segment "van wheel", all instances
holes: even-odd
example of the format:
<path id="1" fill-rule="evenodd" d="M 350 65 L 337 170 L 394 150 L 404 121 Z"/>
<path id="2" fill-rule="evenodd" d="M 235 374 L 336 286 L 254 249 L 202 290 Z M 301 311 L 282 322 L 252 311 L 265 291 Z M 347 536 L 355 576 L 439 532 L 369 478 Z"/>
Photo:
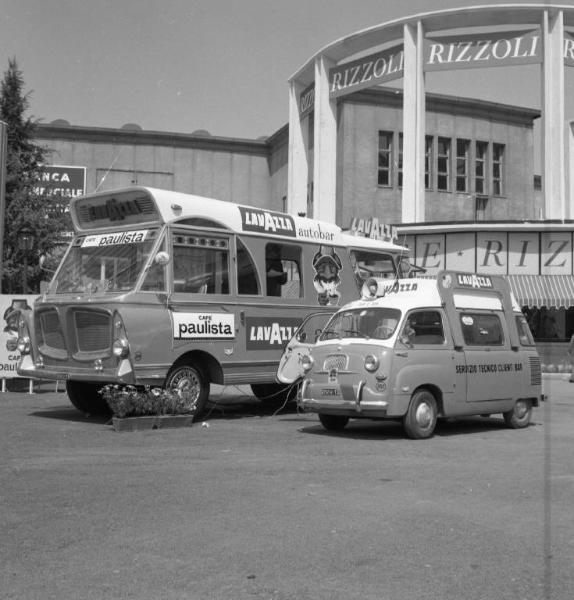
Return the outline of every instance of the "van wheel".
<path id="1" fill-rule="evenodd" d="M 431 437 L 433 435 L 437 419 L 437 407 L 436 400 L 432 393 L 427 390 L 423 389 L 415 392 L 412 397 L 407 412 L 403 418 L 403 426 L 406 433 L 411 439 L 423 439 Z"/>
<path id="2" fill-rule="evenodd" d="M 78 410 L 84 413 L 95 415 L 107 416 L 111 414 L 111 410 L 99 391 L 104 385 L 87 382 L 68 380 L 66 382 L 66 391 L 71 404 Z"/>
<path id="3" fill-rule="evenodd" d="M 508 427 L 517 429 L 526 427 L 530 422 L 532 411 L 532 404 L 530 400 L 526 399 L 518 399 L 513 408 L 503 414 L 504 420 Z"/>
<path id="4" fill-rule="evenodd" d="M 326 430 L 333 431 L 342 431 L 345 427 L 349 421 L 349 417 L 345 416 L 337 415 L 319 414 L 319 419 L 322 425 Z"/>
<path id="5" fill-rule="evenodd" d="M 297 385 L 294 384 L 288 385 L 273 383 L 267 384 L 251 384 L 251 389 L 255 397 L 260 400 L 263 404 L 272 405 L 281 405 L 296 398 L 297 390 Z"/>
<path id="6" fill-rule="evenodd" d="M 210 384 L 200 369 L 190 364 L 181 364 L 172 368 L 167 377 L 165 383 L 165 387 L 179 392 L 188 404 L 189 408 L 193 408 L 195 418 L 199 417 L 203 412 L 209 396 Z"/>

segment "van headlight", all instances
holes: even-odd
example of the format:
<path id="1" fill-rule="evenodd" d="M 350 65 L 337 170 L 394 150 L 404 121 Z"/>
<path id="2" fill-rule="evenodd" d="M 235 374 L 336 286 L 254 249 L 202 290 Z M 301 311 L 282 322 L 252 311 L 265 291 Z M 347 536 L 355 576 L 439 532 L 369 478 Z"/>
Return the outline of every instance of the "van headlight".
<path id="1" fill-rule="evenodd" d="M 376 371 L 379 367 L 379 361 L 377 357 L 371 354 L 365 356 L 364 363 L 364 367 L 368 372 L 372 372 Z"/>
<path id="2" fill-rule="evenodd" d="M 304 371 L 307 372 L 311 370 L 313 366 L 314 362 L 313 358 L 309 355 L 304 355 L 301 360 L 301 365 Z"/>

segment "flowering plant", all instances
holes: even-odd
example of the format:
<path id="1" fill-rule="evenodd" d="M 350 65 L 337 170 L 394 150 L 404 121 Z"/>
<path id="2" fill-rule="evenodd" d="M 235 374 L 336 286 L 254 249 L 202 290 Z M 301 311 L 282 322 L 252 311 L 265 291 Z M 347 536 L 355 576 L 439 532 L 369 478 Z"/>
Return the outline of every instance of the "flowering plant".
<path id="1" fill-rule="evenodd" d="M 195 410 L 195 404 L 178 390 L 169 389 L 146 386 L 139 388 L 131 385 L 123 386 L 115 384 L 107 384 L 99 392 L 106 401 L 114 416 L 121 418 L 133 416 L 156 415 L 166 415 L 193 414 Z"/>

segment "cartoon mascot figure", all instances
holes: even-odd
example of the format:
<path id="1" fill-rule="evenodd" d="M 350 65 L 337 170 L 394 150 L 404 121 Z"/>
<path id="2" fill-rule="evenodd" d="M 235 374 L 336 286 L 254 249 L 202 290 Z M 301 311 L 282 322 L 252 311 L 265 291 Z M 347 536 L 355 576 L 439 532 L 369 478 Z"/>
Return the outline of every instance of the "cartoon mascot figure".
<path id="1" fill-rule="evenodd" d="M 318 294 L 318 303 L 323 306 L 330 305 L 338 305 L 341 295 L 337 288 L 341 282 L 339 273 L 342 269 L 342 264 L 340 259 L 332 247 L 329 253 L 323 253 L 321 245 L 318 250 L 313 259 L 313 267 L 316 273 L 313 280 L 314 286 Z"/>

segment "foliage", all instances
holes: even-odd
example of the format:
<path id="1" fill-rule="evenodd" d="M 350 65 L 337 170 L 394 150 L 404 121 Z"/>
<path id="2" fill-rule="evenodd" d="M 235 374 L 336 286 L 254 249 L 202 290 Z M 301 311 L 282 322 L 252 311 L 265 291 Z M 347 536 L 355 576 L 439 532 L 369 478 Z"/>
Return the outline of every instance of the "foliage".
<path id="1" fill-rule="evenodd" d="M 102 388 L 100 392 L 110 408 L 114 416 L 122 418 L 133 416 L 156 415 L 168 415 L 193 414 L 195 410 L 195 402 L 186 397 L 178 390 L 146 386 L 140 389 L 130 385 L 122 386 L 115 384 L 108 384 Z"/>
<path id="2" fill-rule="evenodd" d="M 55 246 L 62 243 L 60 233 L 67 229 L 67 216 L 61 211 L 51 210 L 47 199 L 39 196 L 34 189 L 38 182 L 42 164 L 49 153 L 48 149 L 37 145 L 33 142 L 37 129 L 37 122 L 26 116 L 29 106 L 29 94 L 23 94 L 24 81 L 15 59 L 10 59 L 8 68 L 0 85 L 0 119 L 6 123 L 7 137 L 3 263 L 2 291 L 6 293 L 19 293 L 23 291 L 23 278 L 25 276 L 31 291 L 38 292 L 40 281 L 45 278 L 39 264 L 39 257 L 50 253 Z M 20 232 L 25 228 L 33 231 L 34 241 L 32 249 L 26 250 L 19 247 Z M 28 264 L 27 272 L 23 274 L 22 269 L 24 264 Z"/>

